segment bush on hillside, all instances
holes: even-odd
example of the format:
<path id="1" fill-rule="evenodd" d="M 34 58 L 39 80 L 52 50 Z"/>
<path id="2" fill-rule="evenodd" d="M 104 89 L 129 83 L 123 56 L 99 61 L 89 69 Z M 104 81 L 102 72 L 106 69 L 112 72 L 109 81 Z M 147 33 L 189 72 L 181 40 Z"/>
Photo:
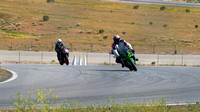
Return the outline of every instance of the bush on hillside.
<path id="1" fill-rule="evenodd" d="M 49 20 L 49 16 L 43 16 L 43 21 L 48 21 Z"/>
<path id="2" fill-rule="evenodd" d="M 56 1 L 54 0 L 47 0 L 47 3 L 54 3 Z"/>
<path id="3" fill-rule="evenodd" d="M 107 39 L 108 37 L 109 36 L 104 36 L 103 39 Z"/>
<path id="4" fill-rule="evenodd" d="M 139 5 L 135 5 L 133 8 L 134 9 L 138 9 L 139 7 Z"/>
<path id="5" fill-rule="evenodd" d="M 125 30 L 124 32 L 123 30 L 122 34 L 126 34 Z"/>
<path id="6" fill-rule="evenodd" d="M 165 6 L 161 6 L 160 9 L 162 11 L 163 11 L 167 8 Z"/>
<path id="7" fill-rule="evenodd" d="M 105 32 L 104 31 L 103 29 L 102 29 L 100 29 L 98 33 L 100 34 Z"/>
<path id="8" fill-rule="evenodd" d="M 187 9 L 184 11 L 189 12 L 190 12 L 190 9 Z"/>
<path id="9" fill-rule="evenodd" d="M 167 27 L 167 24 L 164 24 L 163 27 Z"/>

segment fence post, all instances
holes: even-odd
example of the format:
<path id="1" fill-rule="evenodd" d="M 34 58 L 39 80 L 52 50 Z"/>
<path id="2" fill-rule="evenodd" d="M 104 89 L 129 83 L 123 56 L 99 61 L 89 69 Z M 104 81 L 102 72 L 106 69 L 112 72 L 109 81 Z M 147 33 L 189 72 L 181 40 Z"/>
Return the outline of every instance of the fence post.
<path id="1" fill-rule="evenodd" d="M 109 64 L 111 64 L 111 54 L 109 52 Z"/>
<path id="2" fill-rule="evenodd" d="M 87 51 L 86 55 L 87 65 L 89 64 L 88 53 Z"/>
<path id="3" fill-rule="evenodd" d="M 159 64 L 159 53 L 157 56 L 157 67 Z"/>
<path id="4" fill-rule="evenodd" d="M 20 49 L 19 51 L 19 65 L 20 63 L 20 55 L 21 57 Z"/>
<path id="5" fill-rule="evenodd" d="M 181 64 L 183 67 L 183 56 L 182 54 Z"/>
<path id="6" fill-rule="evenodd" d="M 43 64 L 43 52 L 41 52 L 41 64 Z"/>

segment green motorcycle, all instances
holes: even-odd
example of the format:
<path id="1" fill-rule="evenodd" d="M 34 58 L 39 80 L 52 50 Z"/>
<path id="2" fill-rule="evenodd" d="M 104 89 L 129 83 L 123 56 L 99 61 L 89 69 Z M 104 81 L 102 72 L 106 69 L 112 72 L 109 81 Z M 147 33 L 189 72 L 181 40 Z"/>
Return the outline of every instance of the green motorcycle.
<path id="1" fill-rule="evenodd" d="M 135 58 L 134 54 L 131 50 L 127 49 L 125 49 L 121 51 L 120 54 L 121 59 L 122 63 L 123 65 L 124 63 L 124 66 L 129 68 L 131 72 L 132 71 L 134 71 L 132 70 L 137 71 L 136 65 L 136 61 L 137 61 L 139 60 Z"/>

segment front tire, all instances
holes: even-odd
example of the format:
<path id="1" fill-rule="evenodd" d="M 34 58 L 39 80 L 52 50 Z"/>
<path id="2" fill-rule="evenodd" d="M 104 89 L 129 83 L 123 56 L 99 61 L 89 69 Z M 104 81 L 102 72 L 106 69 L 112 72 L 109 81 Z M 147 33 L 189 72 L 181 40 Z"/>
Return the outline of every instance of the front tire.
<path id="1" fill-rule="evenodd" d="M 132 70 L 137 71 L 137 69 L 135 63 L 131 60 L 127 61 L 128 63 L 127 62 L 128 68 L 131 70 L 129 71 L 134 71 Z"/>
<path id="2" fill-rule="evenodd" d="M 64 63 L 60 61 L 59 60 L 60 65 L 63 65 Z"/>
<path id="3" fill-rule="evenodd" d="M 69 61 L 67 57 L 65 60 L 66 65 L 69 65 Z"/>

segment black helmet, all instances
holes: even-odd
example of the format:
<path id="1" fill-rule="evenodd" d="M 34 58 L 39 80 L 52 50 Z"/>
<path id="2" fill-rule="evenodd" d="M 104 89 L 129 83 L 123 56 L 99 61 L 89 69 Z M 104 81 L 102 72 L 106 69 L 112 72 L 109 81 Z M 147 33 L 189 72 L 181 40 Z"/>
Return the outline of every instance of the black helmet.
<path id="1" fill-rule="evenodd" d="M 113 36 L 114 43 L 119 43 L 120 37 L 119 35 L 114 35 L 114 38 Z"/>

